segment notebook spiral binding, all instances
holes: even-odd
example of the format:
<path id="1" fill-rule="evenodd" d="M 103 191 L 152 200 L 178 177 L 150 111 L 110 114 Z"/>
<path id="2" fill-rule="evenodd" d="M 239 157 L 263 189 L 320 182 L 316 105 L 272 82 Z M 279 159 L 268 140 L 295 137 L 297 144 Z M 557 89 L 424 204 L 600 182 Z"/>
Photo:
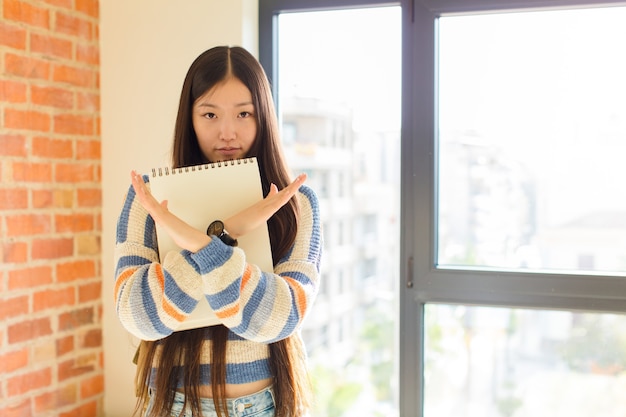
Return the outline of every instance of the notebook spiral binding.
<path id="1" fill-rule="evenodd" d="M 161 167 L 157 168 L 152 168 L 152 177 L 173 175 L 176 174 L 180 174 L 185 172 L 205 170 L 212 169 L 224 166 L 230 166 L 250 163 L 254 163 L 256 159 L 254 156 L 249 158 L 237 159 L 197 165 L 189 166 L 178 168 Z"/>

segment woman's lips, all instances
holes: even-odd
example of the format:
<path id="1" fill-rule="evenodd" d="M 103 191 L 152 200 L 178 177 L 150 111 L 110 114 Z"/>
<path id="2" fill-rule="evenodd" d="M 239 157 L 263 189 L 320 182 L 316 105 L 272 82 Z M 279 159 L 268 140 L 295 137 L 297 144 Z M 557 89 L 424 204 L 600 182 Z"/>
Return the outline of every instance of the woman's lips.
<path id="1" fill-rule="evenodd" d="M 239 154 L 241 150 L 238 148 L 229 147 L 227 148 L 221 148 L 217 149 L 217 152 L 221 155 L 225 156 L 226 157 L 231 157 L 235 156 Z"/>

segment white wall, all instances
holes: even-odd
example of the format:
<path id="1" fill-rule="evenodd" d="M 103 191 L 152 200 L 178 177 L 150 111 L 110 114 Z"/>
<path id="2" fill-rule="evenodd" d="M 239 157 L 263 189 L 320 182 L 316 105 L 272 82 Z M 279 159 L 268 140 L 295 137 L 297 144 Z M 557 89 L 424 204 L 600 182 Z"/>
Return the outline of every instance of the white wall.
<path id="1" fill-rule="evenodd" d="M 132 168 L 147 173 L 151 167 L 169 165 L 169 155 L 176 109 L 184 75 L 194 58 L 209 47 L 225 44 L 244 46 L 258 57 L 257 34 L 258 0 L 136 0 L 130 1 L 100 0 L 102 160 L 103 213 L 102 251 L 103 297 L 104 358 L 105 374 L 105 417 L 127 417 L 131 415 L 135 402 L 133 383 L 135 369 L 132 360 L 136 344 L 120 325 L 114 311 L 113 299 L 114 277 L 113 254 L 116 218 L 129 182 L 129 173 Z"/>

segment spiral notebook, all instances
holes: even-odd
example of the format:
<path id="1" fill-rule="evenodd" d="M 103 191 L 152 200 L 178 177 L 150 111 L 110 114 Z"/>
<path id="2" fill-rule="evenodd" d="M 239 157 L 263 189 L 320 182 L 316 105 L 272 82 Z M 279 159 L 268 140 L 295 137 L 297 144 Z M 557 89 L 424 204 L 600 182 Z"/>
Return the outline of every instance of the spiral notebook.
<path id="1" fill-rule="evenodd" d="M 151 192 L 158 201 L 168 200 L 168 209 L 195 228 L 204 231 L 212 221 L 225 219 L 263 199 L 259 168 L 256 157 L 173 169 L 165 168 L 152 169 L 150 180 Z M 267 223 L 251 232 L 238 238 L 238 247 L 244 250 L 247 262 L 258 266 L 264 271 L 273 271 L 273 265 Z M 217 317 L 203 296 L 195 309 L 181 325 L 177 331 L 219 324 Z M 162 260 L 168 252 L 181 250 L 165 232 L 157 225 L 157 234 L 160 256 Z"/>

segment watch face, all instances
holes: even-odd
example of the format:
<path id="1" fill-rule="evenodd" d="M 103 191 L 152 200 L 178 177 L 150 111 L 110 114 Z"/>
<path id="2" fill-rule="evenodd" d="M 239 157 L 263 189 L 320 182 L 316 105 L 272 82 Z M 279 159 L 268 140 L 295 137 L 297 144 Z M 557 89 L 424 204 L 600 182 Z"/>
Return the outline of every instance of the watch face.
<path id="1" fill-rule="evenodd" d="M 222 221 L 216 220 L 211 223 L 207 229 L 207 235 L 210 235 L 219 236 L 223 233 L 224 227 L 224 225 Z"/>

